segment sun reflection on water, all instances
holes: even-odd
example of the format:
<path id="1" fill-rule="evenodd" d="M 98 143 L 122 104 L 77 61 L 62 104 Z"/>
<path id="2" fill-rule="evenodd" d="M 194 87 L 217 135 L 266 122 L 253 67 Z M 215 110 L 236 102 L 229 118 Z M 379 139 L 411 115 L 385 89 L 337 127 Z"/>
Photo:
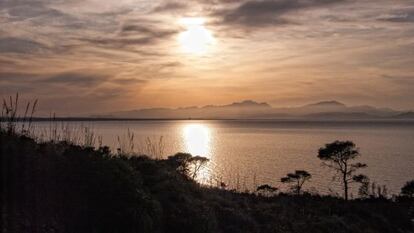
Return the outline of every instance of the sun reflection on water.
<path id="1" fill-rule="evenodd" d="M 209 169 L 211 162 L 211 134 L 210 129 L 206 125 L 195 123 L 190 123 L 192 124 L 187 124 L 183 126 L 182 132 L 183 140 L 185 148 L 185 152 L 192 154 L 194 156 L 201 156 L 210 159 L 210 162 L 208 162 L 207 166 L 201 169 L 197 177 L 197 180 L 202 183 L 208 182 L 210 178 L 210 174 Z"/>
<path id="2" fill-rule="evenodd" d="M 190 153 L 194 156 L 198 155 L 201 156 L 209 158 L 210 156 L 210 131 L 208 127 L 202 124 L 188 124 L 183 127 L 183 135 L 186 152 Z"/>

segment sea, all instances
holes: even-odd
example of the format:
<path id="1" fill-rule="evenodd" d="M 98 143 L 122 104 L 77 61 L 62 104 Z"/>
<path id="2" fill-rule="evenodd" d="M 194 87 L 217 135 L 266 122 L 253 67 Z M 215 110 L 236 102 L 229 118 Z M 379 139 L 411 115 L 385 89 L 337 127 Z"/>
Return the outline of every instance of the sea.
<path id="1" fill-rule="evenodd" d="M 55 137 L 71 138 L 78 143 L 92 143 L 96 146 L 108 145 L 115 154 L 121 151 L 134 156 L 145 154 L 156 159 L 163 159 L 180 151 L 208 158 L 209 162 L 202 169 L 196 180 L 205 185 L 218 186 L 224 183 L 228 189 L 253 192 L 258 185 L 267 184 L 276 187 L 283 192 L 289 192 L 289 186 L 281 182 L 281 177 L 296 170 L 306 170 L 313 176 L 303 187 L 307 192 L 342 196 L 342 189 L 336 173 L 330 168 L 323 165 L 321 160 L 317 157 L 319 148 L 336 140 L 349 140 L 355 143 L 361 155 L 352 162 L 366 163 L 367 167 L 359 170 L 356 174 L 365 174 L 376 187 L 385 188 L 390 196 L 399 193 L 402 186 L 408 181 L 414 179 L 414 121 L 406 120 L 334 120 L 327 121 L 316 120 L 115 120 L 99 121 L 34 122 L 34 127 L 40 141 Z M 354 184 L 351 189 L 352 197 L 358 197 L 358 185 Z"/>

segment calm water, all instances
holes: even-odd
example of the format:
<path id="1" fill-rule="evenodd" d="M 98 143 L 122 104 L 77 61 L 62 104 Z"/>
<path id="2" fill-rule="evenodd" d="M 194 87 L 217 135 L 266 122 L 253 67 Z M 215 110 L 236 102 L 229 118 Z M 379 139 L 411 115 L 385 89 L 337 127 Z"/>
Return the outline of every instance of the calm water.
<path id="1" fill-rule="evenodd" d="M 149 137 L 152 142 L 157 142 L 162 135 L 165 148 L 163 152 L 164 157 L 180 151 L 207 157 L 211 160 L 199 179 L 203 182 L 215 184 L 219 181 L 223 181 L 232 188 L 245 189 L 251 189 L 258 185 L 266 183 L 285 189 L 285 185 L 280 183 L 280 177 L 297 169 L 305 169 L 313 175 L 311 182 L 305 185 L 304 189 L 333 194 L 342 191 L 337 183 L 332 181 L 332 172 L 327 168 L 321 166 L 321 162 L 317 157 L 318 149 L 326 143 L 336 140 L 353 140 L 360 149 L 362 155 L 359 161 L 368 164 L 368 168 L 362 170 L 373 180 L 382 185 L 386 185 L 390 193 L 397 193 L 402 185 L 408 180 L 414 179 L 414 121 L 350 122 L 258 121 L 238 121 L 125 121 L 93 122 L 75 122 L 67 123 L 74 127 L 86 126 L 93 129 L 96 134 L 102 136 L 104 144 L 115 148 L 119 147 L 118 136 L 125 145 L 127 131 L 133 132 L 135 136 L 134 140 L 135 150 L 145 152 L 145 140 Z M 47 128 L 49 123 L 36 123 L 39 128 Z"/>

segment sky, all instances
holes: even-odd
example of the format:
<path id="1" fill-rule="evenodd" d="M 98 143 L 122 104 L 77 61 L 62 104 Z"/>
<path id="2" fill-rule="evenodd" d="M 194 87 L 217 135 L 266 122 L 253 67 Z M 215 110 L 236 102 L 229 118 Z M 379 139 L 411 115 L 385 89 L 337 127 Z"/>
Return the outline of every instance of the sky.
<path id="1" fill-rule="evenodd" d="M 414 1 L 410 0 L 190 0 L 181 1 L 149 0 L 0 0 L 0 96 L 7 96 L 17 92 L 26 99 L 39 99 L 39 112 L 54 112 L 60 115 L 78 115 L 154 107 L 170 107 L 201 106 L 211 104 L 224 104 L 249 99 L 268 103 L 275 107 L 295 106 L 325 100 L 337 100 L 350 105 L 371 105 L 405 110 L 414 108 Z"/>

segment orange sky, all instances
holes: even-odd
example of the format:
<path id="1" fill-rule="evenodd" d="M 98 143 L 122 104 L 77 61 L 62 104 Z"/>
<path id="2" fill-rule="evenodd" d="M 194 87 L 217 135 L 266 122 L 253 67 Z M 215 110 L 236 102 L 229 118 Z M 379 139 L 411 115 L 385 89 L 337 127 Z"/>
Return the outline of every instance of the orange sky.
<path id="1" fill-rule="evenodd" d="M 360 0 L 287 0 L 237 1 L 221 0 L 201 1 L 83 0 L 2 0 L 0 6 L 0 95 L 4 96 L 18 92 L 26 98 L 39 98 L 41 111 L 69 115 L 105 112 L 150 107 L 176 107 L 213 104 L 222 104 L 248 99 L 267 102 L 274 106 L 291 106 L 317 101 L 334 99 L 350 104 L 365 104 L 402 109 L 414 109 L 414 2 L 409 0 Z"/>

